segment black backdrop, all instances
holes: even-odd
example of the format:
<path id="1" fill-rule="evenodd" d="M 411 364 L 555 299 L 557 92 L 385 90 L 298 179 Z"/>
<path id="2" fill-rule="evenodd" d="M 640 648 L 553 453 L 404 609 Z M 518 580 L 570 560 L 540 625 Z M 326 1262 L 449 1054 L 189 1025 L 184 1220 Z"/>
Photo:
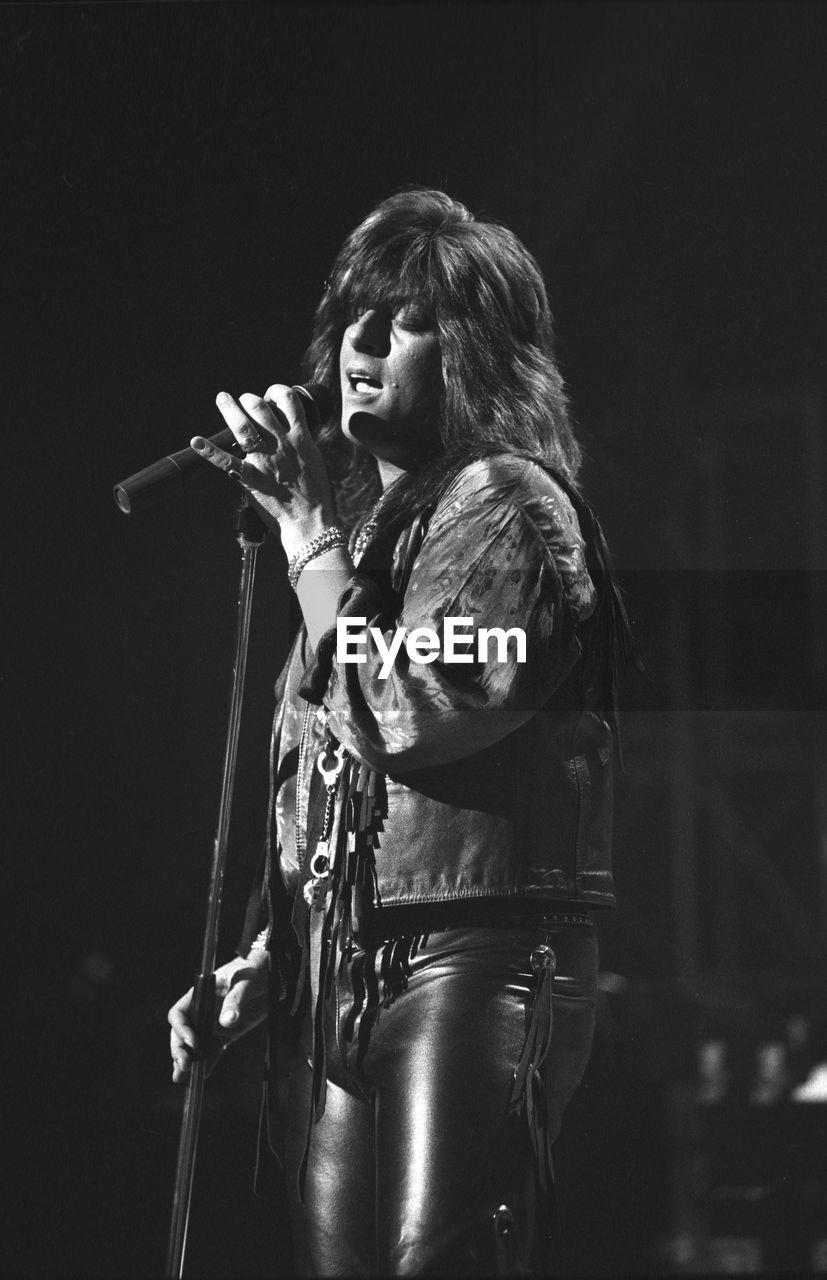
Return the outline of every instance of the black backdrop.
<path id="1" fill-rule="evenodd" d="M 178 1101 L 167 1082 L 164 1013 L 197 962 L 222 754 L 237 576 L 232 494 L 219 476 L 205 474 L 173 504 L 125 518 L 110 498 L 113 483 L 201 431 L 219 429 L 213 395 L 294 379 L 318 293 L 340 238 L 383 194 L 410 181 L 436 185 L 510 224 L 542 260 L 558 322 L 561 357 L 590 457 L 585 484 L 600 508 L 642 632 L 651 679 L 632 696 L 657 707 L 667 677 L 655 623 L 634 573 L 670 567 L 670 501 L 683 442 L 677 405 L 737 387 L 768 394 L 823 385 L 824 317 L 823 8 L 804 4 L 148 4 L 5 5 L 0 9 L 3 205 L 2 267 L 8 596 L 6 808 L 9 1096 L 12 1101 L 6 1274 L 157 1274 L 162 1263 Z M 270 1218 L 248 1198 L 256 1067 L 251 1054 L 216 1079 L 208 1126 L 194 1250 L 205 1274 L 242 1274 L 268 1264 L 244 1239 L 251 1224 L 272 1249 Z M 280 550 L 269 543 L 262 554 L 222 949 L 229 953 L 263 825 L 270 690 L 292 624 Z M 799 496 L 784 469 L 796 442 L 773 441 L 783 490 L 755 497 L 779 544 L 796 525 Z M 657 970 L 661 958 L 625 954 L 622 928 L 609 950 L 613 966 Z M 643 1237 L 624 1241 L 626 1265 L 646 1269 Z M 797 705 L 810 687 L 800 669 L 784 695 Z M 744 436 L 742 482 L 748 488 L 755 442 Z M 647 867 L 623 870 L 632 893 Z"/>

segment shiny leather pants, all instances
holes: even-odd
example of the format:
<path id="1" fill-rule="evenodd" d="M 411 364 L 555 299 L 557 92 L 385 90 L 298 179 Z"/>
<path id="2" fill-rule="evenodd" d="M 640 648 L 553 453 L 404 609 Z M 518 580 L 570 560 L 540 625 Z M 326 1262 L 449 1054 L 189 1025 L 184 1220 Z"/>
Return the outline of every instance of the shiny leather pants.
<path id="1" fill-rule="evenodd" d="M 564 1108 L 583 1075 L 593 1036 L 598 943 L 589 927 L 446 929 L 354 954 L 337 980 L 326 1014 L 327 1089 L 325 1111 L 312 1127 L 303 1204 L 296 1190 L 296 1176 L 305 1148 L 311 1075 L 309 1032 L 304 1036 L 290 1079 L 285 1151 L 296 1261 L 302 1274 L 325 1276 L 469 1276 L 549 1274 L 553 1263 L 550 1197 L 539 1191 L 536 1164 L 525 1116 L 510 1114 L 508 1102 L 538 981 L 530 960 L 537 945 L 550 944 L 557 958 L 550 1048 L 543 1066 L 548 1136 L 556 1137 Z"/>

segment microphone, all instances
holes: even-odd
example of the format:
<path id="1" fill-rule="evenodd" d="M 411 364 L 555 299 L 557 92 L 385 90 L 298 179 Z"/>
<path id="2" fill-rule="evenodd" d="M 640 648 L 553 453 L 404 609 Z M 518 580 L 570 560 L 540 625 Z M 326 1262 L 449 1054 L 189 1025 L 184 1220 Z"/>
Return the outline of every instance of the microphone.
<path id="1" fill-rule="evenodd" d="M 189 476 L 204 471 L 204 459 L 188 446 L 180 451 L 162 458 L 114 486 L 114 499 L 120 510 L 125 514 L 177 490 L 179 484 Z M 293 390 L 301 396 L 308 426 L 314 430 L 331 415 L 333 408 L 332 396 L 324 386 L 314 383 L 294 386 Z M 208 438 L 213 445 L 226 450 L 237 442 L 231 430 L 227 428 Z"/>

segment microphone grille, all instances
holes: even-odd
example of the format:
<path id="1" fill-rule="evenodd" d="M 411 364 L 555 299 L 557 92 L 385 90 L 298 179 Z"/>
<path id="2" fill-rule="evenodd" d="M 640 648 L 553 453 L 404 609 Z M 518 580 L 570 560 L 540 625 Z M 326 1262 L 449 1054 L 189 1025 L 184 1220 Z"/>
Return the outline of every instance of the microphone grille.
<path id="1" fill-rule="evenodd" d="M 331 394 L 324 385 L 316 383 L 295 385 L 292 389 L 301 395 L 304 402 L 305 412 L 309 428 L 316 429 L 330 417 L 333 411 L 333 400 Z"/>

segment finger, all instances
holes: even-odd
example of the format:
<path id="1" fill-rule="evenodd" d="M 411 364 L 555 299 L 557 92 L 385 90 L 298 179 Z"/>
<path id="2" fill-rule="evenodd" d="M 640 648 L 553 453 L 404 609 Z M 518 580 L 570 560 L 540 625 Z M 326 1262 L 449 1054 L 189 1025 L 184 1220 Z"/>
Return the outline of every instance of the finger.
<path id="1" fill-rule="evenodd" d="M 183 1062 L 187 1061 L 190 1057 L 197 1056 L 198 1050 L 198 1041 L 194 1034 L 189 1031 L 186 1036 L 180 1035 L 176 1029 L 170 1031 L 170 1054 L 173 1059 L 179 1058 Z"/>
<path id="2" fill-rule="evenodd" d="M 176 1041 L 172 1035 L 169 1045 L 169 1055 L 173 1061 L 173 1079 L 176 1084 L 187 1078 L 192 1067 L 192 1063 L 196 1056 L 194 1052 L 189 1052 L 187 1046 L 180 1041 Z"/>
<path id="3" fill-rule="evenodd" d="M 224 419 L 241 447 L 248 453 L 257 451 L 272 452 L 277 446 L 278 431 L 276 422 L 259 397 L 246 392 L 237 403 L 232 396 L 225 392 L 220 392 L 216 398 L 216 404 Z M 243 405 L 254 408 L 251 415 Z"/>
<path id="4" fill-rule="evenodd" d="M 188 1077 L 190 1069 L 189 1065 L 184 1066 L 173 1059 L 172 1078 L 173 1083 L 178 1084 L 183 1083 Z"/>
<path id="5" fill-rule="evenodd" d="M 174 1049 L 177 1042 L 193 1051 L 197 1049 L 198 1040 L 195 1032 L 189 1020 L 189 1013 L 191 1006 L 193 992 L 191 988 L 188 993 L 172 1006 L 168 1012 L 168 1022 L 171 1028 L 171 1042 Z"/>
<path id="6" fill-rule="evenodd" d="M 193 1031 L 184 1018 L 180 1007 L 188 997 L 186 997 L 169 1011 L 168 1019 L 171 1027 L 170 1036 L 170 1051 L 173 1067 L 173 1080 L 177 1083 L 184 1079 L 189 1073 L 192 1059 L 197 1055 L 197 1040 Z"/>
<path id="7" fill-rule="evenodd" d="M 274 498 L 282 504 L 291 498 L 291 491 L 286 482 L 281 479 L 283 463 L 279 453 L 278 473 L 275 475 L 271 463 L 267 470 L 252 462 L 227 453 L 202 436 L 193 436 L 190 441 L 190 446 L 202 457 L 250 492 L 256 497 L 263 494 Z"/>
<path id="8" fill-rule="evenodd" d="M 239 398 L 239 402 L 249 422 L 250 433 L 244 439 L 243 447 L 249 452 L 246 440 L 255 436 L 265 452 L 272 452 L 277 449 L 282 438 L 287 434 L 288 424 L 271 407 L 263 398 L 252 393 L 243 393 Z"/>
<path id="9" fill-rule="evenodd" d="M 245 469 L 248 465 L 244 460 L 227 453 L 222 449 L 216 446 L 209 440 L 201 436 L 194 436 L 190 441 L 190 445 L 199 455 L 225 473 L 243 484 L 249 483 L 245 478 Z"/>
<path id="10" fill-rule="evenodd" d="M 233 986 L 224 1000 L 217 1021 L 217 1032 L 224 1038 L 232 1040 L 241 1036 L 255 1024 L 257 1011 L 255 1007 L 256 1002 L 251 996 L 249 980 L 243 979 Z"/>
<path id="11" fill-rule="evenodd" d="M 282 421 L 286 423 L 289 433 L 296 431 L 307 431 L 307 425 L 303 401 L 301 396 L 292 387 L 281 384 L 272 384 L 265 393 L 264 399 L 276 416 L 280 415 Z"/>
<path id="12" fill-rule="evenodd" d="M 186 1081 L 191 1071 L 192 1064 L 196 1056 L 179 1052 L 172 1055 L 172 1081 L 177 1084 Z M 206 1073 L 208 1077 L 214 1069 L 222 1054 L 228 1046 L 227 1042 L 221 1042 L 213 1041 L 206 1058 Z"/>
<path id="13" fill-rule="evenodd" d="M 238 977 L 234 976 L 230 988 L 224 998 L 217 1022 L 217 1031 L 223 1037 L 231 1041 L 236 1039 L 251 1029 L 265 1018 L 267 1011 L 267 994 L 269 978 L 269 969 L 252 970 L 246 969 L 240 972 Z"/>
<path id="14" fill-rule="evenodd" d="M 218 1027 L 222 1032 L 231 1034 L 234 1029 L 238 1029 L 240 1024 L 243 1020 L 240 1008 L 233 1006 L 228 1007 L 227 1001 L 225 1001 L 218 1018 Z"/>

